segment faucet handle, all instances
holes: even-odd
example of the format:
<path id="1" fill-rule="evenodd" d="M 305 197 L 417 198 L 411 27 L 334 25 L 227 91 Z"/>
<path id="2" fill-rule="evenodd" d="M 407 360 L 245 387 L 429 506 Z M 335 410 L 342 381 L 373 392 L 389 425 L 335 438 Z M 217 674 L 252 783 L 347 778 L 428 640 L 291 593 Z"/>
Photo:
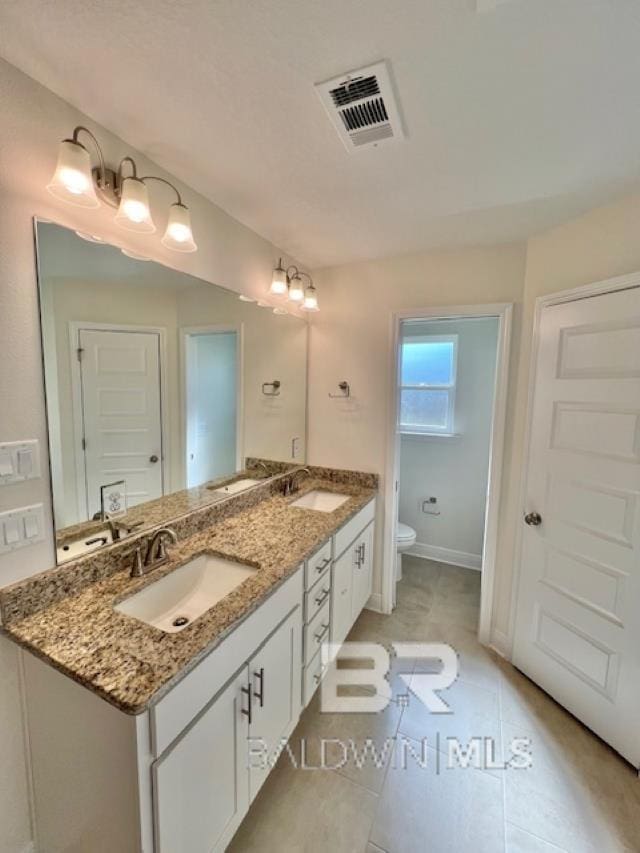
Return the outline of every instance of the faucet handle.
<path id="1" fill-rule="evenodd" d="M 133 554 L 133 559 L 131 569 L 131 577 L 141 577 L 144 573 L 142 557 L 142 553 L 141 544 L 138 543 L 135 548 Z"/>

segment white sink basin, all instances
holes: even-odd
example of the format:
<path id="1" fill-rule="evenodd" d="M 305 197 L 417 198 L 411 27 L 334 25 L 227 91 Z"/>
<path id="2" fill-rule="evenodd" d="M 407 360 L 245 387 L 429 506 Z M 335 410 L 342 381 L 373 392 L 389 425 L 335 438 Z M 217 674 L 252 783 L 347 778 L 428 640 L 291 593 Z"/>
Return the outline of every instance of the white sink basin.
<path id="1" fill-rule="evenodd" d="M 259 479 L 245 478 L 221 487 L 212 488 L 212 491 L 227 494 L 233 494 L 247 489 L 261 482 Z"/>
<path id="2" fill-rule="evenodd" d="M 292 503 L 291 506 L 323 512 L 332 512 L 349 500 L 349 496 L 322 490 L 312 490 Z"/>
<path id="3" fill-rule="evenodd" d="M 203 553 L 114 607 L 117 611 L 136 618 L 168 633 L 177 633 L 208 610 L 254 573 L 257 568 L 208 554 Z"/>

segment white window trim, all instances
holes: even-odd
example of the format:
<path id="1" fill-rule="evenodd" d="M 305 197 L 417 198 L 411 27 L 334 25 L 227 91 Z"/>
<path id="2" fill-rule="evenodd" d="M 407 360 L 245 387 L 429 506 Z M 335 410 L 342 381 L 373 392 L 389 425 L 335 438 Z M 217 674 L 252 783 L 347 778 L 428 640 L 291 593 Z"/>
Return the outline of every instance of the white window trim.
<path id="1" fill-rule="evenodd" d="M 458 344 L 459 334 L 440 335 L 422 334 L 402 336 L 401 347 L 405 342 L 422 343 L 435 343 L 442 342 L 453 343 L 453 363 L 452 368 L 453 382 L 448 384 L 430 385 L 405 385 L 400 381 L 398 389 L 400 398 L 403 390 L 430 391 L 448 391 L 448 403 L 446 424 L 441 428 L 434 425 L 422 428 L 416 424 L 409 424 L 403 425 L 400 420 L 400 406 L 399 408 L 397 429 L 400 435 L 419 437 L 455 437 L 459 435 L 455 430 L 455 405 L 457 378 Z"/>

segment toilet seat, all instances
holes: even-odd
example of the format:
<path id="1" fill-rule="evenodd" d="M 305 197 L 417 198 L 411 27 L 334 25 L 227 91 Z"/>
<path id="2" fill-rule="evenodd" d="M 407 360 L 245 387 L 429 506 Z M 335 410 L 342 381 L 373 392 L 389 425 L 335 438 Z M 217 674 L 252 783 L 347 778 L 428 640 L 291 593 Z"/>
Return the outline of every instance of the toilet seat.
<path id="1" fill-rule="evenodd" d="M 404 544 L 416 539 L 416 531 L 408 525 L 398 522 L 396 533 L 396 542 L 400 544 Z"/>

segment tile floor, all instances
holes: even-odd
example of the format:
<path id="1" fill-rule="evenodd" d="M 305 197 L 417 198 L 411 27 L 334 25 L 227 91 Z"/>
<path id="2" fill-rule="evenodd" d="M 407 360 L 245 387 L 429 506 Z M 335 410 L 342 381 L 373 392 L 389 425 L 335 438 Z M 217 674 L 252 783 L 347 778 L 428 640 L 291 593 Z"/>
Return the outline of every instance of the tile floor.
<path id="1" fill-rule="evenodd" d="M 305 711 L 290 741 L 291 754 L 283 754 L 232 842 L 231 851 L 334 853 L 436 853 L 468 851 L 494 853 L 607 853 L 615 851 L 640 851 L 640 782 L 632 768 L 519 672 L 477 642 L 475 635 L 479 604 L 479 573 L 418 558 L 404 557 L 404 577 L 398 587 L 398 607 L 390 617 L 364 610 L 348 639 L 355 641 L 445 641 L 454 646 L 460 658 L 459 680 L 443 695 L 455 712 L 451 715 L 433 716 L 410 693 L 408 705 L 393 701 L 382 713 L 320 714 L 318 695 Z M 496 759 L 507 759 L 514 738 L 527 738 L 532 759 L 531 768 L 447 768 L 446 737 L 467 741 L 471 737 L 492 738 Z M 428 661 L 395 660 L 390 674 L 394 695 L 407 694 L 398 673 L 434 670 Z M 365 744 L 370 737 L 378 750 L 377 761 L 353 758 Z M 299 765 L 302 738 L 306 747 L 306 768 L 295 768 L 291 755 Z M 321 764 L 320 741 L 325 743 L 324 766 L 336 769 L 311 769 Z M 338 741 L 348 744 L 347 759 Z"/>

